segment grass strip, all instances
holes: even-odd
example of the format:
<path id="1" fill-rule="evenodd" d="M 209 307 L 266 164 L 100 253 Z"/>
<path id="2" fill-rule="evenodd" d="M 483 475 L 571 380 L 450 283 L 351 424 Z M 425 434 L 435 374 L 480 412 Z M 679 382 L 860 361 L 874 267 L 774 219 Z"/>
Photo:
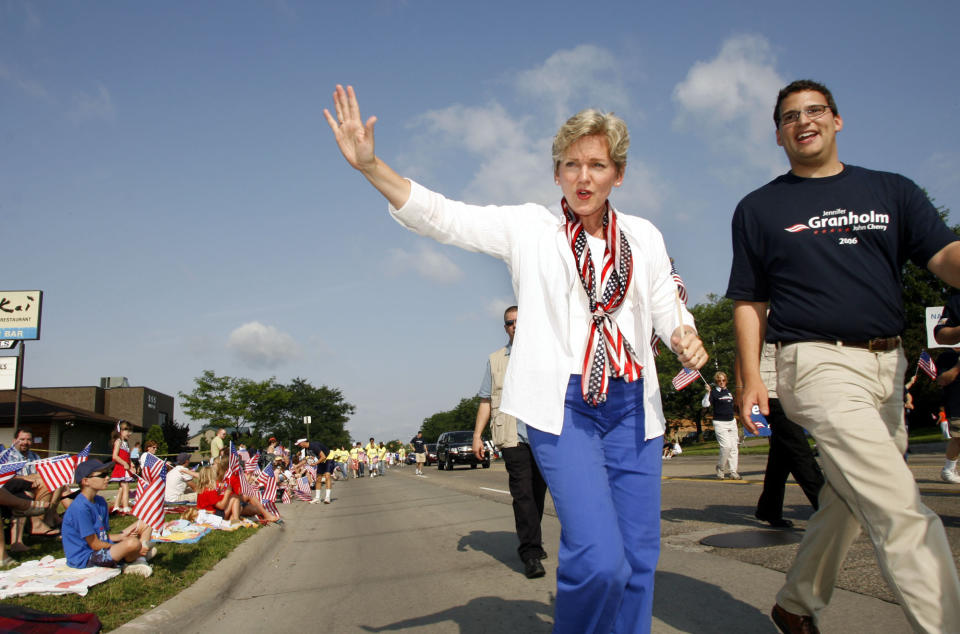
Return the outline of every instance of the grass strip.
<path id="1" fill-rule="evenodd" d="M 100 618 L 105 631 L 110 631 L 148 611 L 186 589 L 259 529 L 253 528 L 242 528 L 232 532 L 213 530 L 196 544 L 153 543 L 157 548 L 157 556 L 150 562 L 154 573 L 148 578 L 123 574 L 90 588 L 87 596 L 81 597 L 75 594 L 55 595 L 29 595 L 3 600 L 4 604 L 21 606 L 57 614 L 94 612 Z M 60 539 L 25 536 L 31 551 L 24 553 L 7 553 L 23 561 L 39 559 L 48 554 L 58 559 L 64 556 Z M 110 520 L 110 533 L 117 533 L 135 520 L 131 515 Z"/>

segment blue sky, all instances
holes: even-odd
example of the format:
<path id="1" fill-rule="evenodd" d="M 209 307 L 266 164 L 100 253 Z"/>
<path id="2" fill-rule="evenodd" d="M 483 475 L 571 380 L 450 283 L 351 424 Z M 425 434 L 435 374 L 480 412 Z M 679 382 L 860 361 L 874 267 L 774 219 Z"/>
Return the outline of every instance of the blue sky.
<path id="1" fill-rule="evenodd" d="M 612 196 L 618 209 L 650 218 L 660 229 L 695 302 L 725 290 L 730 261 L 729 219 L 739 198 L 787 168 L 770 117 L 777 89 L 796 78 L 811 77 L 831 86 L 845 124 L 838 141 L 842 161 L 907 174 L 946 207 L 960 207 L 960 68 L 955 54 L 960 8 L 953 2 L 720 3 L 714 2 L 297 2 L 38 3 L 0 0 L 0 289 L 42 289 L 45 293 L 42 339 L 27 346 L 26 386 L 90 385 L 115 374 L 172 395 L 190 390 L 201 371 L 285 381 L 295 377 L 340 388 L 358 409 L 348 427 L 355 438 L 411 438 L 423 418 L 477 392 L 486 355 L 505 342 L 499 313 L 514 300 L 506 268 L 497 260 L 432 243 L 407 232 L 388 217 L 384 201 L 342 161 L 322 114 L 336 83 L 356 85 L 364 116 L 377 115 L 378 154 L 400 172 L 452 197 L 479 203 L 537 202 L 557 206 L 560 192 L 552 180 L 549 144 L 561 120 L 586 106 L 617 111 L 630 125 L 632 143 L 624 186 Z"/>

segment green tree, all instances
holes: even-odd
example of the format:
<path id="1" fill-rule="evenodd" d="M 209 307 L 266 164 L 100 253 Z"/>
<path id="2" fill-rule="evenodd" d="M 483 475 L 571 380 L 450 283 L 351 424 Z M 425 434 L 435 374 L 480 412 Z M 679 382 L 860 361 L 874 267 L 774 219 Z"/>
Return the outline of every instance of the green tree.
<path id="1" fill-rule="evenodd" d="M 185 446 L 187 446 L 189 439 L 189 427 L 185 424 L 181 425 L 172 418 L 167 418 L 161 425 L 164 440 L 171 452 L 177 452 L 182 451 Z"/>
<path id="2" fill-rule="evenodd" d="M 180 393 L 184 410 L 194 419 L 207 419 L 211 425 L 237 429 L 250 447 L 264 447 L 263 439 L 272 435 L 287 442 L 308 435 L 302 417 L 311 415 L 310 437 L 333 447 L 349 442 L 349 436 L 344 427 L 356 408 L 345 400 L 340 390 L 325 386 L 315 387 L 303 378 L 296 378 L 288 385 L 278 383 L 274 377 L 263 381 L 217 375 L 211 371 L 204 371 L 201 377 L 195 378 L 196 386 L 190 394 Z M 244 435 L 243 428 L 252 429 L 251 435 Z"/>
<path id="3" fill-rule="evenodd" d="M 709 293 L 706 302 L 689 307 L 695 319 L 698 332 L 710 357 L 701 374 L 707 382 L 712 382 L 714 373 L 724 371 L 732 380 L 735 355 L 735 342 L 733 332 L 733 302 L 724 297 Z M 706 389 L 703 379 L 699 380 L 678 392 L 671 383 L 672 378 L 680 371 L 681 365 L 667 344 L 661 343 L 661 353 L 657 360 L 658 377 L 664 414 L 668 420 L 693 420 L 697 425 L 698 434 L 702 432 L 702 425 L 706 411 L 700 404 Z"/>
<path id="4" fill-rule="evenodd" d="M 159 444 L 155 455 L 162 456 L 169 454 L 168 448 L 161 425 L 152 425 L 147 431 L 145 435 L 145 441 L 153 440 Z"/>
<path id="5" fill-rule="evenodd" d="M 917 372 L 917 362 L 920 352 L 928 347 L 925 326 L 925 307 L 930 306 L 941 306 L 954 291 L 925 268 L 908 261 L 902 269 L 902 282 L 906 327 L 902 337 L 904 350 L 909 363 L 904 380 L 909 381 Z M 933 424 L 932 414 L 936 412 L 942 400 L 941 389 L 921 373 L 911 391 L 916 409 L 911 422 L 915 425 Z M 949 224 L 949 210 L 942 206 L 937 208 L 942 219 Z M 960 236 L 960 225 L 951 225 L 953 232 Z M 931 356 L 935 359 L 938 355 L 938 351 L 931 351 Z"/>
<path id="6" fill-rule="evenodd" d="M 432 443 L 436 442 L 440 434 L 449 431 L 473 430 L 476 422 L 476 415 L 480 400 L 478 396 L 464 398 L 451 410 L 436 413 L 424 420 L 421 427 L 425 442 Z"/>

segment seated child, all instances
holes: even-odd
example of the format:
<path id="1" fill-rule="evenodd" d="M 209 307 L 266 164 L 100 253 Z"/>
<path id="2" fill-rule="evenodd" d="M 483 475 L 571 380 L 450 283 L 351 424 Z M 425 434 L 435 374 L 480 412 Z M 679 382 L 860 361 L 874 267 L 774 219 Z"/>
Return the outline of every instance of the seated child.
<path id="1" fill-rule="evenodd" d="M 280 518 L 266 510 L 258 496 L 252 496 L 244 495 L 240 479 L 242 477 L 247 477 L 247 475 L 241 471 L 232 475 L 229 479 L 228 486 L 234 497 L 239 500 L 239 510 L 240 516 L 247 517 L 251 517 L 256 516 L 263 519 L 268 523 L 276 522 Z M 222 458 L 217 461 L 217 469 L 216 476 L 218 481 L 223 481 L 229 464 L 229 458 Z"/>
<path id="2" fill-rule="evenodd" d="M 221 493 L 218 489 L 218 484 L 216 476 L 216 468 L 212 466 L 207 466 L 199 469 L 197 504 L 197 509 L 206 511 L 215 514 L 225 520 L 239 519 L 240 500 L 234 496 L 232 491 L 228 487 Z"/>
<path id="3" fill-rule="evenodd" d="M 67 509 L 61 526 L 62 542 L 68 565 L 75 568 L 94 567 L 114 567 L 125 563 L 123 573 L 149 577 L 153 569 L 147 562 L 157 551 L 149 545 L 153 529 L 139 520 L 117 534 L 108 534 L 109 516 L 106 500 L 97 493 L 106 489 L 114 465 L 112 461 L 105 464 L 95 459 L 88 459 L 78 465 L 75 471 L 75 482 L 81 486 L 80 493 Z"/>

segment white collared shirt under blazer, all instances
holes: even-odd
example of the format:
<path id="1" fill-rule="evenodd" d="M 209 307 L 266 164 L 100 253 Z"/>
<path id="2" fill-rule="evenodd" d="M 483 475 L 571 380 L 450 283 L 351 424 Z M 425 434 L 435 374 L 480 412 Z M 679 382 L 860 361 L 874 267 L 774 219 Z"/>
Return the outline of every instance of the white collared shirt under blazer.
<path id="1" fill-rule="evenodd" d="M 533 203 L 513 206 L 478 206 L 450 200 L 411 181 L 411 196 L 400 210 L 390 206 L 390 213 L 402 225 L 423 236 L 472 251 L 485 253 L 503 260 L 508 266 L 521 315 L 505 379 L 501 410 L 542 431 L 558 435 L 562 427 L 565 394 L 570 374 L 581 374 L 590 318 L 587 296 L 580 281 L 561 218 L 543 206 Z M 634 278 L 615 321 L 637 353 L 643 367 L 646 440 L 662 435 L 665 429 L 654 358 L 649 341 L 654 331 L 666 342 L 679 325 L 675 285 L 662 235 L 648 220 L 618 212 L 618 221 L 631 246 Z M 685 325 L 694 326 L 693 316 L 683 306 L 682 313 Z"/>

